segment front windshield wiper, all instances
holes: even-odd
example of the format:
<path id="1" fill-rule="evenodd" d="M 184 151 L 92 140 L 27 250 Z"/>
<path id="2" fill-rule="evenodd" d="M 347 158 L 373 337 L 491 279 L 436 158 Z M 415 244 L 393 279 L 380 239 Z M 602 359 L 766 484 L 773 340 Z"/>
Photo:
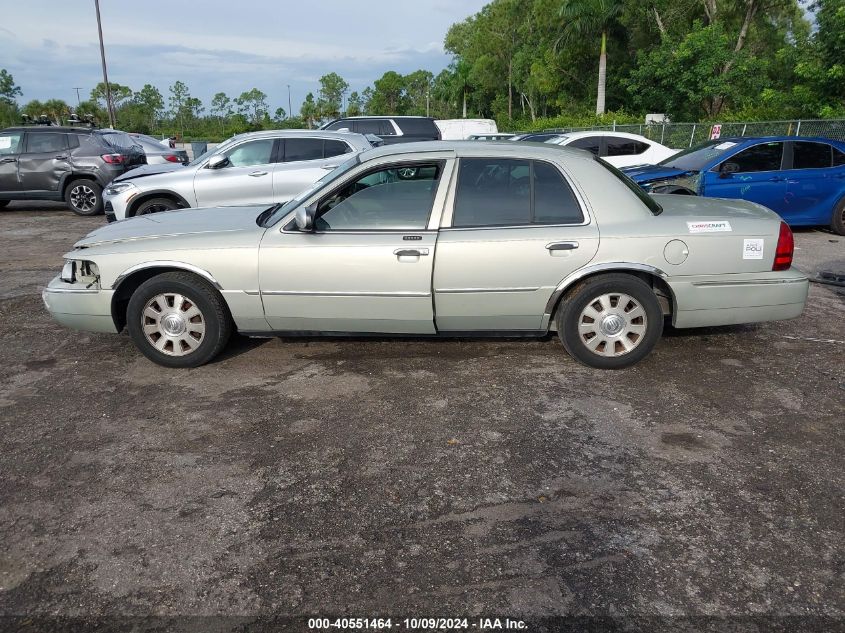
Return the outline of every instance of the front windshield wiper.
<path id="1" fill-rule="evenodd" d="M 266 209 L 259 214 L 256 219 L 256 224 L 259 226 L 264 227 L 264 223 L 268 218 L 270 216 L 284 204 L 282 203 L 277 203 Z"/>

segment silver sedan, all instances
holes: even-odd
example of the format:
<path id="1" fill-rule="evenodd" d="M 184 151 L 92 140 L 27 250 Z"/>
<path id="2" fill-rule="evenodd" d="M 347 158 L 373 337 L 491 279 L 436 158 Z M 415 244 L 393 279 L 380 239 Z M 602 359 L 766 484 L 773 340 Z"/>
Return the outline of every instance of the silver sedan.
<path id="1" fill-rule="evenodd" d="M 773 212 L 747 201 L 647 194 L 617 170 L 589 153 L 550 145 L 514 143 L 438 142 L 388 146 L 357 154 L 291 201 L 260 210 L 252 207 L 197 209 L 137 218 L 100 228 L 79 241 L 43 294 L 47 307 L 63 325 L 90 331 L 117 333 L 125 329 L 143 354 L 166 367 L 194 367 L 209 361 L 222 350 L 233 331 L 249 336 L 356 333 L 456 336 L 496 334 L 542 336 L 554 330 L 571 356 L 594 368 L 624 368 L 644 358 L 659 340 L 667 318 L 677 329 L 795 318 L 802 313 L 808 290 L 808 278 L 791 267 L 793 246 L 791 231 Z"/>

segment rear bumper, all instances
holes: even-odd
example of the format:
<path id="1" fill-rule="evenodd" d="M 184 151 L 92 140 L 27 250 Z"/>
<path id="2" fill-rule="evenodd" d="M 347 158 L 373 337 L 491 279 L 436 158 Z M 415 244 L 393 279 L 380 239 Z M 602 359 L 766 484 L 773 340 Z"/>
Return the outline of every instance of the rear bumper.
<path id="1" fill-rule="evenodd" d="M 63 282 L 57 275 L 42 292 L 42 298 L 47 309 L 58 322 L 67 327 L 74 329 L 94 332 L 117 333 L 117 329 L 111 314 L 111 308 L 112 290 L 91 288 L 87 289 L 76 284 L 70 284 Z"/>
<path id="2" fill-rule="evenodd" d="M 807 277 L 799 271 L 791 269 L 787 271 L 667 278 L 666 280 L 674 295 L 673 325 L 678 328 L 703 327 L 791 319 L 801 315 L 805 306 L 809 285 Z"/>

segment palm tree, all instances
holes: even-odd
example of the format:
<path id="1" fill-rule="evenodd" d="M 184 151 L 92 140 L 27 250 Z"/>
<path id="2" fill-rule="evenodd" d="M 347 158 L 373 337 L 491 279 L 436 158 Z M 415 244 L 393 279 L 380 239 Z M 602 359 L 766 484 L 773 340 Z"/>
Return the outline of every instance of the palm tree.
<path id="1" fill-rule="evenodd" d="M 601 41 L 596 109 L 596 114 L 603 114 L 605 110 L 606 78 L 607 55 L 606 48 L 608 31 L 615 26 L 623 9 L 621 0 L 566 0 L 560 10 L 560 14 L 565 20 L 562 39 L 572 40 L 577 37 L 590 38 L 600 34 Z"/>

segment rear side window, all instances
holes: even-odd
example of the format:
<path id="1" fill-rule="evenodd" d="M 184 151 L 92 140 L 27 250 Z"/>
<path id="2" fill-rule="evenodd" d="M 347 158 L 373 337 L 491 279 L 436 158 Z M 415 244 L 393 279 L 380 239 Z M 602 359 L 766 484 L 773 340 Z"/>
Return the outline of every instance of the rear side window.
<path id="1" fill-rule="evenodd" d="M 135 141 L 127 134 L 119 132 L 107 132 L 102 135 L 110 145 L 117 148 L 124 149 L 129 149 L 136 145 Z"/>
<path id="2" fill-rule="evenodd" d="M 783 147 L 783 142 L 773 142 L 756 145 L 742 151 L 722 163 L 720 170 L 730 173 L 742 173 L 781 170 Z"/>
<path id="3" fill-rule="evenodd" d="M 342 129 L 348 129 L 351 131 L 352 127 L 352 123 L 348 121 L 342 120 L 338 120 L 329 125 L 324 129 L 329 130 L 334 130 L 334 131 Z"/>
<path id="4" fill-rule="evenodd" d="M 833 166 L 837 167 L 840 166 L 845 166 L 845 153 L 834 147 L 832 147 L 833 157 Z"/>
<path id="5" fill-rule="evenodd" d="M 513 159 L 461 159 L 453 218 L 453 227 L 518 226 L 537 224 L 560 224 L 579 223 L 583 221 L 583 214 L 571 189 L 557 168 L 545 162 Z"/>
<path id="6" fill-rule="evenodd" d="M 649 146 L 646 143 L 621 137 L 606 137 L 607 156 L 613 156 L 636 155 L 641 154 L 647 150 Z"/>
<path id="7" fill-rule="evenodd" d="M 383 120 L 377 120 L 363 119 L 361 120 L 355 120 L 354 125 L 355 131 L 361 134 L 385 135 L 385 127 Z"/>
<path id="8" fill-rule="evenodd" d="M 347 153 L 352 151 L 352 148 L 343 141 L 335 140 L 325 140 L 323 147 L 323 158 L 329 158 Z"/>
<path id="9" fill-rule="evenodd" d="M 439 130 L 433 120 L 424 118 L 420 119 L 401 119 L 396 119 L 397 124 L 403 132 L 404 135 L 420 136 L 429 139 L 436 139 L 440 138 Z"/>
<path id="10" fill-rule="evenodd" d="M 293 162 L 323 159 L 323 139 L 315 138 L 294 138 L 284 138 L 284 162 Z"/>
<path id="11" fill-rule="evenodd" d="M 77 148 L 80 146 L 79 137 L 75 134 L 66 134 L 66 140 L 69 148 Z"/>
<path id="12" fill-rule="evenodd" d="M 567 146 L 586 150 L 598 156 L 600 152 L 601 137 L 585 137 L 576 139 L 567 144 Z"/>
<path id="13" fill-rule="evenodd" d="M 66 140 L 64 134 L 45 132 L 27 132 L 27 144 L 26 153 L 45 153 L 61 151 L 66 149 Z"/>
<path id="14" fill-rule="evenodd" d="M 824 143 L 810 142 L 802 142 L 793 142 L 793 169 L 808 169 L 829 168 L 832 164 L 832 147 Z"/>
<path id="15" fill-rule="evenodd" d="M 22 132 L 8 132 L 0 134 L 0 155 L 4 155 L 15 154 L 19 152 L 21 148 L 21 144 Z"/>

